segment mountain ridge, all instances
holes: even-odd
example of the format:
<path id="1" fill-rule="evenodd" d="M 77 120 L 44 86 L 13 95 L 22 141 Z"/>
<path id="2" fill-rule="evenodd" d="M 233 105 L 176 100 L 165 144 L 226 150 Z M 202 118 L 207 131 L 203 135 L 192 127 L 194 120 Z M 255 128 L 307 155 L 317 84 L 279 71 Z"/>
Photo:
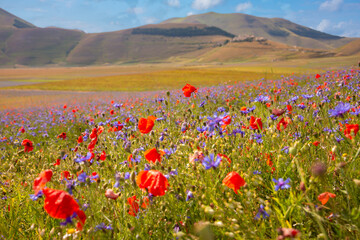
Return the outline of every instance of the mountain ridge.
<path id="1" fill-rule="evenodd" d="M 213 12 L 181 18 L 172 18 L 158 24 L 151 24 L 117 31 L 98 33 L 86 33 L 80 30 L 71 30 L 54 27 L 40 28 L 0 8 L 0 67 L 20 65 L 32 66 L 53 65 L 91 65 L 133 63 L 147 62 L 192 61 L 198 62 L 211 61 L 246 61 L 254 58 L 281 59 L 286 58 L 336 56 L 338 47 L 344 46 L 355 39 L 341 37 L 317 31 L 280 18 L 264 18 L 240 13 L 228 14 L 221 14 Z M 253 43 L 232 43 L 234 35 L 254 35 L 262 38 L 261 42 L 256 42 L 255 37 Z M 343 52 L 352 53 L 350 51 L 343 48 Z M 264 51 L 263 56 L 259 49 Z"/>

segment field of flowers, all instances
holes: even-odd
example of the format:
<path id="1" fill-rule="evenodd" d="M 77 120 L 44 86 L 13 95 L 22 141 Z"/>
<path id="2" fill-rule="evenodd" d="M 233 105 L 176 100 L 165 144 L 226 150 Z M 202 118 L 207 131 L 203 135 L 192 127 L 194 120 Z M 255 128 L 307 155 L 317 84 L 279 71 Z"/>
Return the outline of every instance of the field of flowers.
<path id="1" fill-rule="evenodd" d="M 313 75 L 284 77 L 275 81 L 255 81 L 200 88 L 187 84 L 183 89 L 132 98 L 94 95 L 93 101 L 84 103 L 60 102 L 52 107 L 40 106 L 33 108 L 0 112 L 0 185 L 1 189 L 0 210 L 0 239 L 236 239 L 360 239 L 360 144 L 358 140 L 360 105 L 360 69 L 346 69 Z"/>

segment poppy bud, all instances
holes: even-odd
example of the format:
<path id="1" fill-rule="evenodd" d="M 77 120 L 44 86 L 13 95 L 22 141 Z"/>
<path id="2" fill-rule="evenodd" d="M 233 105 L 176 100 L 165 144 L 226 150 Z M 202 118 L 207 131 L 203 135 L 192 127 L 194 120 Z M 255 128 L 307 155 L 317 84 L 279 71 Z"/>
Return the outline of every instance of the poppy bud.
<path id="1" fill-rule="evenodd" d="M 304 182 L 301 182 L 299 187 L 302 192 L 305 192 L 306 190 L 306 188 Z"/>
<path id="2" fill-rule="evenodd" d="M 326 164 L 322 163 L 323 162 L 319 162 L 314 164 L 313 164 L 311 168 L 312 175 L 315 176 L 324 176 L 326 174 L 327 168 Z"/>

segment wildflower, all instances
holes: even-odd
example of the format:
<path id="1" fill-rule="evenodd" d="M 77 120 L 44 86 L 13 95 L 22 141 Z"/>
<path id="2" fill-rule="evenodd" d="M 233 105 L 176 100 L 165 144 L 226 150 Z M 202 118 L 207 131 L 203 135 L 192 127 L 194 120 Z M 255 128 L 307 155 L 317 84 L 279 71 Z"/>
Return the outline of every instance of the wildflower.
<path id="1" fill-rule="evenodd" d="M 76 213 L 79 220 L 77 227 L 81 231 L 86 220 L 86 216 L 84 212 L 80 209 L 78 203 L 72 198 L 70 194 L 64 191 L 60 190 L 56 190 L 48 188 L 44 188 L 43 192 L 45 196 L 44 209 L 51 217 L 59 219 L 66 219 Z"/>
<path id="2" fill-rule="evenodd" d="M 318 195 L 318 200 L 321 201 L 322 205 L 325 205 L 328 201 L 331 198 L 335 198 L 336 196 L 335 194 L 328 192 L 323 192 L 325 193 L 320 193 L 322 194 Z"/>
<path id="3" fill-rule="evenodd" d="M 119 194 L 113 193 L 115 192 L 111 189 L 107 189 L 105 193 L 105 197 L 115 200 L 119 197 L 120 194 L 118 193 Z"/>
<path id="4" fill-rule="evenodd" d="M 202 163 L 206 170 L 207 170 L 213 167 L 213 168 L 217 168 L 221 162 L 221 158 L 218 154 L 215 161 L 214 159 L 214 155 L 212 152 L 209 156 L 211 157 L 206 156 L 202 162 Z"/>
<path id="5" fill-rule="evenodd" d="M 273 178 L 272 180 L 276 183 L 275 187 L 275 191 L 278 191 L 280 189 L 287 189 L 291 187 L 289 184 L 290 180 L 290 178 L 289 178 L 284 181 L 283 178 L 280 178 L 277 180 Z"/>
<path id="6" fill-rule="evenodd" d="M 272 114 L 278 117 L 285 113 L 285 110 L 283 109 L 272 109 Z"/>
<path id="7" fill-rule="evenodd" d="M 343 115 L 351 109 L 351 105 L 349 103 L 345 103 L 341 102 L 333 109 L 330 109 L 328 112 L 331 118 L 332 117 L 343 117 Z"/>
<path id="8" fill-rule="evenodd" d="M 253 136 L 252 134 L 252 139 L 256 140 L 256 142 L 260 144 L 263 143 L 262 135 L 260 134 L 254 134 Z"/>
<path id="9" fill-rule="evenodd" d="M 194 162 L 198 161 L 202 162 L 204 158 L 203 152 L 201 151 L 195 150 L 193 154 L 189 155 L 189 162 L 192 163 L 196 163 Z"/>
<path id="10" fill-rule="evenodd" d="M 288 122 L 289 121 L 285 120 L 285 118 L 282 118 L 277 125 L 277 129 L 280 131 L 281 131 L 281 126 L 283 126 L 283 129 L 282 130 L 285 130 L 287 128 Z"/>
<path id="11" fill-rule="evenodd" d="M 157 150 L 156 148 L 154 148 L 147 150 L 144 154 L 145 158 L 147 161 L 155 163 L 156 161 L 161 162 L 161 155 Z"/>
<path id="12" fill-rule="evenodd" d="M 321 143 L 318 141 L 316 141 L 312 143 L 314 146 L 317 146 Z"/>
<path id="13" fill-rule="evenodd" d="M 259 130 L 260 129 L 262 130 L 263 125 L 262 124 L 261 118 L 256 118 L 253 116 L 251 116 L 250 121 L 250 127 L 255 130 Z"/>
<path id="14" fill-rule="evenodd" d="M 189 190 L 188 189 L 186 197 L 186 201 L 188 201 L 192 198 L 194 198 L 194 197 L 193 193 Z"/>
<path id="15" fill-rule="evenodd" d="M 156 117 L 152 116 L 150 116 L 146 119 L 141 117 L 138 123 L 138 129 L 139 129 L 141 133 L 146 134 L 150 132 L 153 128 L 154 124 L 154 122 L 156 119 Z"/>
<path id="16" fill-rule="evenodd" d="M 42 190 L 40 190 L 36 193 L 38 194 L 31 194 L 29 195 L 31 200 L 35 201 L 39 198 L 43 196 L 43 194 Z"/>
<path id="17" fill-rule="evenodd" d="M 264 219 L 270 216 L 265 210 L 264 206 L 261 204 L 257 214 L 256 213 L 255 219 L 258 220 L 262 217 Z"/>
<path id="18" fill-rule="evenodd" d="M 160 172 L 155 170 L 151 170 L 147 171 L 142 171 L 137 175 L 136 180 L 137 185 L 142 189 L 146 189 L 154 196 L 160 196 L 164 195 L 166 190 L 167 190 L 168 184 L 169 186 L 168 181 L 164 175 Z"/>
<path id="19" fill-rule="evenodd" d="M 100 223 L 99 225 L 95 226 L 95 229 L 98 230 L 113 230 L 112 226 L 110 223 L 107 227 L 105 224 L 106 223 Z"/>
<path id="20" fill-rule="evenodd" d="M 197 89 L 193 86 L 189 84 L 186 84 L 182 89 L 183 93 L 185 97 L 190 97 L 193 92 L 197 92 Z"/>
<path id="21" fill-rule="evenodd" d="M 55 166 L 60 165 L 60 159 L 57 159 L 55 163 L 53 165 Z"/>
<path id="22" fill-rule="evenodd" d="M 295 229 L 289 228 L 278 228 L 277 230 L 279 234 L 278 238 L 276 239 L 281 240 L 282 240 L 286 238 L 290 238 L 292 239 L 299 236 L 300 235 L 300 231 L 299 231 Z"/>
<path id="23" fill-rule="evenodd" d="M 238 173 L 233 171 L 228 174 L 227 175 L 223 180 L 223 184 L 230 188 L 234 190 L 235 194 L 237 194 L 237 190 L 241 189 L 239 188 L 245 185 L 245 181 Z"/>
<path id="24" fill-rule="evenodd" d="M 27 152 L 31 152 L 33 149 L 33 144 L 30 140 L 26 139 L 22 141 L 22 145 L 24 146 L 24 151 Z"/>
<path id="25" fill-rule="evenodd" d="M 129 209 L 128 213 L 133 216 L 136 216 L 139 211 L 139 206 L 138 201 L 140 200 L 137 200 L 135 195 L 133 196 L 128 198 L 127 200 L 129 205 L 130 205 L 130 209 Z"/>
<path id="26" fill-rule="evenodd" d="M 41 190 L 45 187 L 46 183 L 50 181 L 52 177 L 53 173 L 52 170 L 46 170 L 42 172 L 41 172 L 38 178 L 35 179 L 33 185 L 33 189 L 35 193 L 35 195 Z"/>
<path id="27" fill-rule="evenodd" d="M 61 133 L 61 134 L 56 137 L 59 138 L 60 138 L 64 140 L 66 139 L 66 133 L 65 132 Z"/>
<path id="28" fill-rule="evenodd" d="M 344 131 L 344 135 L 348 138 L 351 139 L 354 137 L 351 134 L 351 132 L 354 132 L 354 135 L 355 137 L 359 130 L 359 125 L 357 124 L 345 124 L 346 128 Z"/>

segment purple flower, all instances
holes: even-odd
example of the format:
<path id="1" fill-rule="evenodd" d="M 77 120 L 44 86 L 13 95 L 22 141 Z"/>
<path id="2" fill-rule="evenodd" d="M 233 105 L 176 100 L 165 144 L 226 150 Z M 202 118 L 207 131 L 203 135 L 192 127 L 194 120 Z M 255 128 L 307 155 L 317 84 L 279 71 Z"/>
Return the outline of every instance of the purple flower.
<path id="1" fill-rule="evenodd" d="M 211 168 L 217 168 L 221 162 L 221 157 L 217 155 L 216 160 L 214 160 L 214 154 L 212 153 L 211 152 L 210 157 L 206 156 L 205 156 L 203 161 L 202 163 L 206 170 L 210 169 Z"/>
<path id="2" fill-rule="evenodd" d="M 189 190 L 187 192 L 186 201 L 188 201 L 192 198 L 194 198 L 194 197 L 193 193 Z"/>
<path id="3" fill-rule="evenodd" d="M 31 200 L 35 201 L 39 198 L 43 196 L 43 193 L 41 189 L 37 194 L 30 194 L 30 196 Z"/>
<path id="4" fill-rule="evenodd" d="M 330 109 L 328 112 L 331 118 L 332 117 L 339 117 L 339 116 L 343 117 L 343 113 L 344 114 L 350 110 L 351 109 L 351 105 L 349 103 L 345 103 L 341 102 L 333 109 Z"/>
<path id="5" fill-rule="evenodd" d="M 88 177 L 86 173 L 84 172 L 78 175 L 78 181 L 81 182 L 85 183 L 86 182 L 86 178 Z"/>
<path id="6" fill-rule="evenodd" d="M 291 187 L 289 184 L 290 180 L 290 178 L 289 178 L 284 181 L 283 178 L 280 178 L 277 180 L 273 178 L 272 180 L 276 183 L 275 187 L 275 191 L 278 191 L 280 189 L 287 189 Z"/>
<path id="7" fill-rule="evenodd" d="M 95 226 L 95 230 L 96 229 L 95 231 L 99 230 L 113 230 L 113 229 L 110 223 L 107 227 L 105 224 L 106 223 L 100 223 L 99 225 Z"/>
<path id="8" fill-rule="evenodd" d="M 257 214 L 256 213 L 255 219 L 258 220 L 262 217 L 264 218 L 262 219 L 264 219 L 270 216 L 265 210 L 263 205 L 261 204 Z"/>

